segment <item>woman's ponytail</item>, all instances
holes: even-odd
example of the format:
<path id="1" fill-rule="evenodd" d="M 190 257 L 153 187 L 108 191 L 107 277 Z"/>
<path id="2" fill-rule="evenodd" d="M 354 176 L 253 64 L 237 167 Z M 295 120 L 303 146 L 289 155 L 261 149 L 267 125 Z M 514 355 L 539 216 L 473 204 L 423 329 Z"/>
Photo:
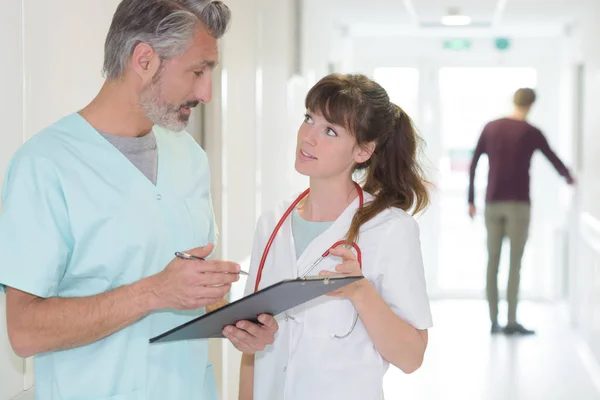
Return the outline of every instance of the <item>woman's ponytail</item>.
<path id="1" fill-rule="evenodd" d="M 373 154 L 368 163 L 364 166 L 366 170 L 366 179 L 363 187 L 365 191 L 374 195 L 375 199 L 366 205 L 354 215 L 347 237 L 348 242 L 356 241 L 361 227 L 365 223 L 387 208 L 394 207 L 416 214 L 426 209 L 429 203 L 428 182 L 421 167 L 418 162 L 419 151 L 422 145 L 422 140 L 417 134 L 410 117 L 397 105 L 390 103 L 390 107 L 393 114 L 393 123 L 389 130 L 380 136 L 381 140 L 377 143 Z"/>

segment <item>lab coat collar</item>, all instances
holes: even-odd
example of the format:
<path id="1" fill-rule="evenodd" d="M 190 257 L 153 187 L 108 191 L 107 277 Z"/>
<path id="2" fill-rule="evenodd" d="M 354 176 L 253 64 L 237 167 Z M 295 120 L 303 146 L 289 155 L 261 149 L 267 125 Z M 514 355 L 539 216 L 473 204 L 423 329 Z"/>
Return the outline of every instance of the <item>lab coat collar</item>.
<path id="1" fill-rule="evenodd" d="M 344 239 L 350 227 L 353 218 L 360 204 L 358 195 L 348 206 L 330 227 L 320 235 L 315 238 L 307 247 L 297 261 L 299 276 L 303 273 L 332 245 L 336 242 Z M 364 205 L 370 202 L 375 198 L 370 194 L 364 191 Z M 312 271 L 311 274 L 318 273 L 318 271 Z M 295 248 L 292 240 L 292 248 Z"/>

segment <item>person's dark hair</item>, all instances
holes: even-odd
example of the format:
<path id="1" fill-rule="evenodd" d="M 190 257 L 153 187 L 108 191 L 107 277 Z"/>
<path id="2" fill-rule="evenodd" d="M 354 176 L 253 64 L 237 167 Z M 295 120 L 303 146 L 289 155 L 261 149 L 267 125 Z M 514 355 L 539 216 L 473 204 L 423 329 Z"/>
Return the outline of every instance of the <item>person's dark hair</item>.
<path id="1" fill-rule="evenodd" d="M 513 102 L 518 107 L 529 107 L 535 102 L 536 98 L 536 94 L 534 90 L 530 88 L 520 88 L 515 92 Z"/>
<path id="2" fill-rule="evenodd" d="M 348 242 L 355 241 L 358 237 L 361 226 L 388 207 L 396 207 L 415 214 L 425 209 L 429 203 L 428 182 L 417 159 L 422 140 L 416 132 L 411 119 L 399 106 L 392 103 L 386 91 L 377 83 L 362 75 L 347 75 L 333 74 L 325 77 L 312 87 L 306 98 L 305 105 L 307 110 L 321 114 L 331 123 L 342 126 L 355 136 L 358 146 L 364 146 L 374 142 L 375 148 L 371 158 L 364 163 L 355 166 L 355 171 L 363 170 L 365 174 L 363 188 L 375 197 L 373 201 L 367 204 L 354 215 L 347 237 Z"/>
<path id="3" fill-rule="evenodd" d="M 105 54 L 103 72 L 108 80 L 116 80 L 123 76 L 127 64 L 136 46 L 141 42 L 149 44 L 158 54 L 163 61 L 184 53 L 196 29 L 200 23 L 215 39 L 221 38 L 227 30 L 231 16 L 230 10 L 223 2 L 214 0 L 122 0 L 115 13 L 105 43 Z"/>

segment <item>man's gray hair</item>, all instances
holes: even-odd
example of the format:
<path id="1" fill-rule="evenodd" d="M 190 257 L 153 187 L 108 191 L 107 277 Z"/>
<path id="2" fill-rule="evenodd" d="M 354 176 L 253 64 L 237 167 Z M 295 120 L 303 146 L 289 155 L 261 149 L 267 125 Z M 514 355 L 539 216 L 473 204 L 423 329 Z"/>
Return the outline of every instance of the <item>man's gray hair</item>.
<path id="1" fill-rule="evenodd" d="M 198 25 L 202 24 L 214 38 L 218 39 L 222 37 L 228 28 L 231 16 L 230 10 L 223 2 L 215 0 L 122 0 L 115 13 L 105 43 L 104 75 L 109 80 L 121 79 L 136 45 L 142 42 L 149 44 L 163 61 L 184 53 Z"/>

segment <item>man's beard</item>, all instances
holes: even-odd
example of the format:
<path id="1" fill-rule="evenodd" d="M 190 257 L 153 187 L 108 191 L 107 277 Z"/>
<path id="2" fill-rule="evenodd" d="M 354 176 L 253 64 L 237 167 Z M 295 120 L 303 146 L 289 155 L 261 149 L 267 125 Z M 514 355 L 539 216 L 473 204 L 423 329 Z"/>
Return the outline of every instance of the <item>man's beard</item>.
<path id="1" fill-rule="evenodd" d="M 162 80 L 159 73 L 156 78 L 142 90 L 140 101 L 140 105 L 146 117 L 154 124 L 172 131 L 177 132 L 184 130 L 188 124 L 189 120 L 189 115 L 183 112 L 183 108 L 192 108 L 198 105 L 199 101 L 190 101 L 178 106 L 172 105 L 162 98 Z"/>

